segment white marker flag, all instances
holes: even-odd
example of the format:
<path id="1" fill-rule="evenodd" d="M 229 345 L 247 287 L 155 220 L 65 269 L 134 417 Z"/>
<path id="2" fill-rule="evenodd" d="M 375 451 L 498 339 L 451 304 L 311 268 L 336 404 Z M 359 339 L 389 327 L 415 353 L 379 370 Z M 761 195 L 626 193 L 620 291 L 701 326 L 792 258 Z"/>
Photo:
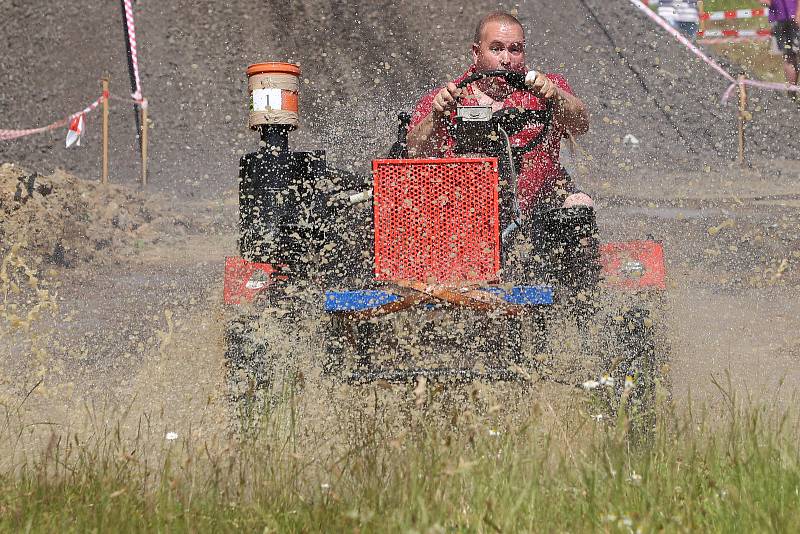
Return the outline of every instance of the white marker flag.
<path id="1" fill-rule="evenodd" d="M 69 127 L 66 138 L 66 147 L 68 148 L 73 145 L 80 146 L 81 135 L 83 132 L 85 124 L 84 117 L 84 113 L 81 113 L 70 121 Z"/>

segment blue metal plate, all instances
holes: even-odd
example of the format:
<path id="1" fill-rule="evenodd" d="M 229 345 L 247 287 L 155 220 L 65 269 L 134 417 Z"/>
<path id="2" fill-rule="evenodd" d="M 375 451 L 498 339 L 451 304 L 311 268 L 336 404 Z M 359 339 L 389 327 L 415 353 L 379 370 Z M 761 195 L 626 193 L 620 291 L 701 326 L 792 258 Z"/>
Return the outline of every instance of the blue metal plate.
<path id="1" fill-rule="evenodd" d="M 325 292 L 325 303 L 324 308 L 326 312 L 362 311 L 377 308 L 386 304 L 399 301 L 400 297 L 387 291 L 377 290 L 352 290 L 330 291 Z M 501 287 L 484 287 L 479 289 L 490 293 L 504 299 L 508 303 L 514 305 L 529 306 L 552 305 L 553 301 L 553 289 L 549 286 L 516 286 L 507 290 Z"/>
<path id="2" fill-rule="evenodd" d="M 549 286 L 516 286 L 507 290 L 500 287 L 485 287 L 480 289 L 501 297 L 510 304 L 526 306 L 543 305 L 553 305 L 553 288 Z"/>
<path id="3" fill-rule="evenodd" d="M 387 291 L 373 290 L 344 290 L 342 291 L 326 291 L 324 309 L 328 312 L 357 311 L 362 311 L 379 307 L 399 300 L 401 298 Z"/>

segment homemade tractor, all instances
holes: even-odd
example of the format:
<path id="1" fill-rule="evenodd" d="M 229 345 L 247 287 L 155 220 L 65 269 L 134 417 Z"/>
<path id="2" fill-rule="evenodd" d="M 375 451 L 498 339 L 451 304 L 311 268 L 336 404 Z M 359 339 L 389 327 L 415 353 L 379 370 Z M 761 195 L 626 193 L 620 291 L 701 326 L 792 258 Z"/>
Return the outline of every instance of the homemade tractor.
<path id="1" fill-rule="evenodd" d="M 224 300 L 238 311 L 226 332 L 227 356 L 232 398 L 269 398 L 302 373 L 297 360 L 307 358 L 323 379 L 360 386 L 369 383 L 503 381 L 530 383 L 544 380 L 604 391 L 606 398 L 651 405 L 665 356 L 658 303 L 666 282 L 661 244 L 653 240 L 600 244 L 593 209 L 585 207 L 559 208 L 523 217 L 516 203 L 516 171 L 523 155 L 547 139 L 553 110 L 503 110 L 493 113 L 490 107 L 459 105 L 451 131 L 458 157 L 449 159 L 408 159 L 404 140 L 410 116 L 402 114 L 390 158 L 372 161 L 372 179 L 328 168 L 324 151 L 298 152 L 289 150 L 287 134 L 297 126 L 297 66 L 270 62 L 249 67 L 251 97 L 251 127 L 261 133 L 261 148 L 240 161 L 240 256 L 226 259 Z M 497 71 L 472 75 L 462 86 L 484 77 L 497 77 L 525 91 L 525 74 Z M 532 123 L 540 126 L 539 134 L 524 147 L 511 146 L 508 138 Z"/>

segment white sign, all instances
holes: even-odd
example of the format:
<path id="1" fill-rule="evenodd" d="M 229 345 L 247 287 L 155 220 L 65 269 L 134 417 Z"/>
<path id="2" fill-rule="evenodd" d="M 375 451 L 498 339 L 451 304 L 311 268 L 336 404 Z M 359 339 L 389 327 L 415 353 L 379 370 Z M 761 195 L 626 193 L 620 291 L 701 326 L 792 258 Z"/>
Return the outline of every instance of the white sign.
<path id="1" fill-rule="evenodd" d="M 281 89 L 271 88 L 262 88 L 260 89 L 255 89 L 252 94 L 252 110 L 257 112 L 261 111 L 280 110 L 282 107 L 282 100 Z"/>

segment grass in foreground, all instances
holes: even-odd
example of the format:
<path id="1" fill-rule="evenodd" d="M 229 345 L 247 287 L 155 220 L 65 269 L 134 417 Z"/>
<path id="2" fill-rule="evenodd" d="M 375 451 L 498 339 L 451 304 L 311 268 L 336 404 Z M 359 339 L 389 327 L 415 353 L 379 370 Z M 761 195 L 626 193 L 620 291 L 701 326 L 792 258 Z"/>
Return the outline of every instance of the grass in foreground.
<path id="1" fill-rule="evenodd" d="M 500 431 L 463 414 L 455 428 L 442 431 L 420 421 L 405 433 L 390 433 L 365 416 L 346 446 L 334 453 L 304 452 L 286 419 L 275 415 L 263 433 L 213 453 L 206 443 L 167 442 L 157 459 L 144 453 L 145 444 L 121 438 L 119 432 L 104 432 L 86 442 L 54 436 L 44 451 L 6 468 L 0 494 L 0 529 L 10 531 L 245 531 L 249 532 L 332 531 L 474 532 L 567 531 L 647 532 L 662 531 L 790 531 L 800 523 L 800 456 L 798 446 L 798 421 L 786 415 L 777 418 L 756 407 L 743 408 L 730 398 L 725 412 L 710 419 L 690 413 L 661 427 L 649 445 L 632 447 L 619 426 L 604 426 L 579 412 L 549 425 L 541 423 L 535 412 L 531 419 Z"/>

